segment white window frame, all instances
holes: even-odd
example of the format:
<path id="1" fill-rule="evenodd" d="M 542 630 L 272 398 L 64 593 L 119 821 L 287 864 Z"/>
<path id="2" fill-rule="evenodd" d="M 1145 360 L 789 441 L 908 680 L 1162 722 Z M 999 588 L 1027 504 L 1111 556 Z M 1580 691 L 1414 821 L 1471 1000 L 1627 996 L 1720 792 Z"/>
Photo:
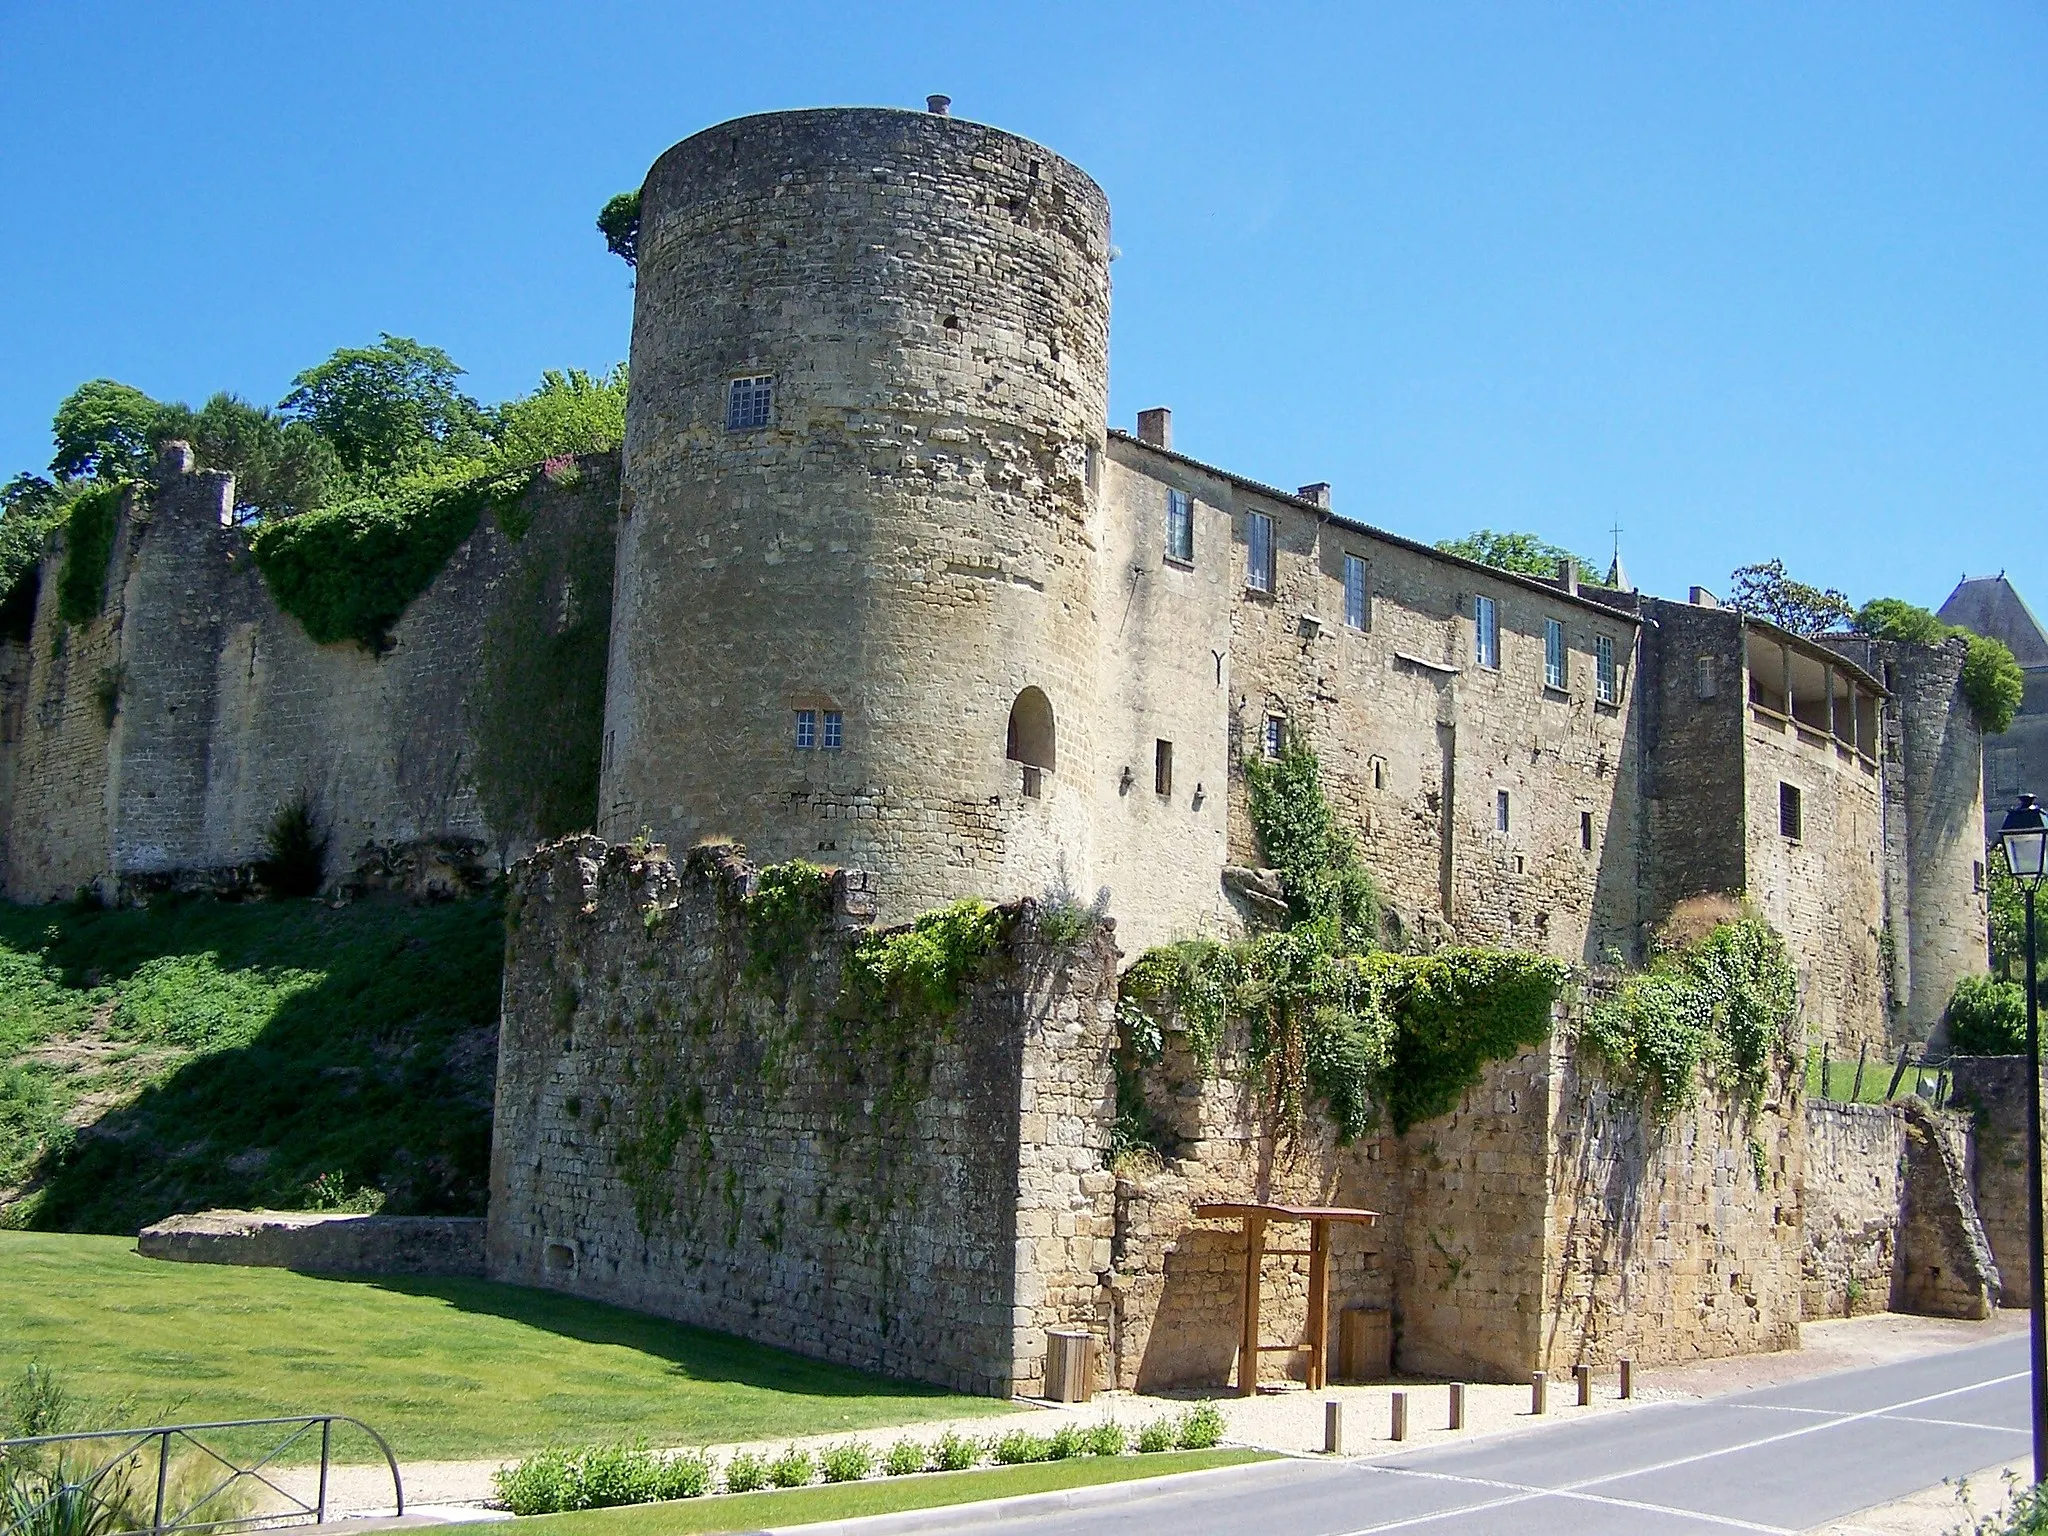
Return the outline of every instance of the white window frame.
<path id="1" fill-rule="evenodd" d="M 1611 705 L 1619 703 L 1620 688 L 1615 642 L 1611 636 L 1598 634 L 1595 638 L 1595 697 L 1597 702 Z"/>
<path id="2" fill-rule="evenodd" d="M 1545 621 L 1545 687 L 1558 691 L 1566 691 L 1568 682 L 1568 668 L 1565 630 L 1562 621 L 1548 617 Z"/>
<path id="3" fill-rule="evenodd" d="M 1194 506 L 1192 497 L 1185 492 L 1169 488 L 1166 493 L 1166 517 L 1165 556 L 1168 560 L 1183 564 L 1193 564 L 1195 558 L 1194 547 Z"/>
<path id="4" fill-rule="evenodd" d="M 1696 657 L 1695 688 L 1698 699 L 1716 698 L 1718 691 L 1718 670 L 1716 658 L 1711 654 L 1701 654 Z"/>
<path id="5" fill-rule="evenodd" d="M 1508 789 L 1497 789 L 1495 800 L 1495 832 L 1505 835 L 1511 831 L 1511 797 Z"/>
<path id="6" fill-rule="evenodd" d="M 1500 660 L 1498 607 L 1494 598 L 1475 594 L 1474 605 L 1475 643 L 1475 664 L 1483 669 L 1499 670 Z"/>
<path id="7" fill-rule="evenodd" d="M 841 710 L 824 710 L 821 717 L 821 730 L 819 743 L 822 750 L 837 751 L 844 749 L 844 716 Z"/>
<path id="8" fill-rule="evenodd" d="M 773 410 L 773 375 L 754 375 L 734 378 L 729 381 L 726 401 L 725 426 L 728 431 L 758 430 L 771 424 Z"/>
<path id="9" fill-rule="evenodd" d="M 1363 631 L 1369 628 L 1370 612 L 1369 565 L 1364 557 L 1346 552 L 1344 556 L 1344 610 L 1345 624 L 1351 629 Z"/>
<path id="10" fill-rule="evenodd" d="M 795 712 L 794 742 L 796 750 L 812 750 L 816 748 L 818 731 L 818 712 L 812 708 L 797 708 Z"/>
<path id="11" fill-rule="evenodd" d="M 1261 752 L 1267 760 L 1277 760 L 1283 755 L 1285 744 L 1285 720 L 1283 716 L 1268 713 L 1264 718 L 1261 736 Z"/>
<path id="12" fill-rule="evenodd" d="M 1270 594 L 1274 591 L 1277 578 L 1274 519 L 1268 514 L 1252 512 L 1247 514 L 1247 557 L 1246 586 L 1248 590 Z"/>

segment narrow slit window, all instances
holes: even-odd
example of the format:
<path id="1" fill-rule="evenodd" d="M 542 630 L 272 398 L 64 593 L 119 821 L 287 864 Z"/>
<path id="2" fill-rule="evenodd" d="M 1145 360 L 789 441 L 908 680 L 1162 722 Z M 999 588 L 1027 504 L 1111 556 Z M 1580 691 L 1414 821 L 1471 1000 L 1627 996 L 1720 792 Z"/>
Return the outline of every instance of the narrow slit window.
<path id="1" fill-rule="evenodd" d="M 795 713 L 795 745 L 798 750 L 811 750 L 817 746 L 818 712 L 814 709 L 797 709 Z"/>
<path id="2" fill-rule="evenodd" d="M 1275 586 L 1274 524 L 1271 516 L 1255 512 L 1247 515 L 1247 536 L 1248 556 L 1246 584 L 1250 590 L 1271 594 Z"/>
<path id="3" fill-rule="evenodd" d="M 1594 839 L 1594 823 L 1593 814 L 1589 811 L 1582 811 L 1580 815 L 1580 838 L 1582 850 L 1592 851 Z"/>
<path id="4" fill-rule="evenodd" d="M 1790 841 L 1799 842 L 1802 837 L 1802 816 L 1801 791 L 1794 785 L 1781 782 L 1779 800 L 1779 819 L 1781 835 Z"/>
<path id="5" fill-rule="evenodd" d="M 1166 493 L 1166 555 L 1168 559 L 1184 563 L 1192 563 L 1194 559 L 1194 541 L 1193 508 L 1191 498 L 1182 491 L 1169 489 Z"/>
<path id="6" fill-rule="evenodd" d="M 1596 665 L 1596 698 L 1598 702 L 1611 705 L 1618 701 L 1619 691 L 1615 647 L 1612 637 L 1603 635 L 1595 638 Z"/>
<path id="7" fill-rule="evenodd" d="M 1155 793 L 1163 797 L 1170 797 L 1173 790 L 1173 742 L 1159 738 L 1155 743 Z"/>
<path id="8" fill-rule="evenodd" d="M 1496 831 L 1503 834 L 1510 832 L 1510 793 L 1506 790 L 1498 790 L 1496 794 L 1495 808 Z"/>
<path id="9" fill-rule="evenodd" d="M 826 710 L 822 716 L 822 749 L 830 751 L 842 750 L 844 742 L 844 729 L 843 712 L 835 710 Z"/>
<path id="10" fill-rule="evenodd" d="M 1973 866 L 1973 892 L 1978 893 L 1983 893 L 1985 889 L 1985 865 L 1983 861 L 1974 861 Z"/>
<path id="11" fill-rule="evenodd" d="M 1553 618 L 1545 620 L 1545 687 L 1561 691 L 1566 688 L 1566 652 L 1564 627 L 1561 621 Z"/>
<path id="12" fill-rule="evenodd" d="M 1344 615 L 1346 625 L 1351 629 L 1363 631 L 1369 627 L 1368 567 L 1364 558 L 1346 553 L 1344 557 Z"/>
<path id="13" fill-rule="evenodd" d="M 1269 759 L 1278 759 L 1282 755 L 1285 744 L 1285 723 L 1282 717 L 1275 715 L 1267 715 L 1264 721 L 1262 737 L 1262 754 Z"/>
<path id="14" fill-rule="evenodd" d="M 1482 668 L 1497 669 L 1499 665 L 1499 638 L 1497 606 L 1493 599 L 1485 596 L 1476 596 L 1474 608 L 1475 632 L 1475 664 Z"/>
<path id="15" fill-rule="evenodd" d="M 726 414 L 726 430 L 748 430 L 766 427 L 770 421 L 773 390 L 773 376 L 755 376 L 733 379 L 729 384 Z"/>

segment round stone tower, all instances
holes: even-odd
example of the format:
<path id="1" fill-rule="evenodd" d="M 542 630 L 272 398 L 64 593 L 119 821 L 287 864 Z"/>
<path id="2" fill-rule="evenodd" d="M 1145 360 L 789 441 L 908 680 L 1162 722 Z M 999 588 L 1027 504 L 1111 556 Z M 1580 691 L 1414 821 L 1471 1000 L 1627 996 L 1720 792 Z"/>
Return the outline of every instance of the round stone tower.
<path id="1" fill-rule="evenodd" d="M 965 895 L 1006 897 L 1042 889 L 1062 867 L 1078 889 L 1089 876 L 1098 575 L 1091 519 L 1107 405 L 1108 203 L 1085 173 L 1032 142 L 939 112 L 837 109 L 768 114 L 731 121 L 682 141 L 656 161 L 643 190 L 599 830 L 616 840 L 646 828 L 673 846 L 734 837 L 761 863 L 798 856 L 876 870 L 885 921 Z"/>

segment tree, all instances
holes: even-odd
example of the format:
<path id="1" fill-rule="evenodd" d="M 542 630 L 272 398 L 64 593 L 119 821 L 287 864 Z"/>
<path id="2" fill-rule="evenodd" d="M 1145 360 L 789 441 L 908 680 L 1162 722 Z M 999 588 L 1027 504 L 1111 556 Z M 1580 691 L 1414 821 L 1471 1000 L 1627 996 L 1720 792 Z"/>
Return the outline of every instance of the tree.
<path id="1" fill-rule="evenodd" d="M 199 466 L 234 473 L 237 510 L 268 516 L 288 516 L 314 509 L 341 468 L 336 455 L 325 439 L 306 422 L 285 420 L 275 412 L 220 391 L 196 412 L 182 402 L 161 407 L 150 431 L 153 444 L 179 439 L 191 444 Z"/>
<path id="2" fill-rule="evenodd" d="M 158 410 L 157 403 L 138 389 L 102 377 L 79 386 L 58 407 L 52 424 L 56 452 L 50 467 L 57 480 L 141 478 L 150 465 L 150 428 Z"/>
<path id="3" fill-rule="evenodd" d="M 26 638 L 27 623 L 33 619 L 33 589 L 26 589 L 26 612 L 21 587 L 40 559 L 52 529 L 62 514 L 62 493 L 49 479 L 25 471 L 0 487 L 0 632 L 15 638 Z"/>
<path id="4" fill-rule="evenodd" d="M 631 267 L 637 267 L 637 245 L 640 229 L 641 191 L 619 193 L 606 202 L 597 217 L 596 226 L 605 239 L 608 250 L 622 258 Z"/>
<path id="5" fill-rule="evenodd" d="M 596 452 L 614 448 L 623 440 L 627 389 L 626 365 L 622 363 L 600 376 L 577 369 L 545 371 L 538 390 L 497 407 L 494 433 L 498 458 L 509 466 L 523 466 L 563 455 Z"/>
<path id="6" fill-rule="evenodd" d="M 443 350 L 384 333 L 374 347 L 339 349 L 324 362 L 298 375 L 280 408 L 289 418 L 307 423 L 331 447 L 342 468 L 352 475 L 374 479 L 417 469 L 446 454 L 478 454 L 485 445 L 485 418 L 478 404 L 454 385 L 463 372 Z"/>
<path id="7" fill-rule="evenodd" d="M 1460 539 L 1439 541 L 1435 546 L 1438 550 L 1499 569 L 1549 579 L 1557 577 L 1559 561 L 1574 559 L 1580 571 L 1590 576 L 1600 569 L 1597 565 L 1560 546 L 1548 542 L 1534 534 L 1522 532 L 1498 532 L 1482 528 Z"/>
<path id="8" fill-rule="evenodd" d="M 1845 594 L 1832 589 L 1822 589 L 1792 579 L 1781 560 L 1776 560 L 1737 568 L 1731 575 L 1731 606 L 1749 616 L 1761 618 L 1795 634 L 1810 636 L 1847 626 L 1856 616 Z"/>
<path id="9" fill-rule="evenodd" d="M 1894 598 L 1879 598 L 1867 602 L 1857 611 L 1852 626 L 1858 633 L 1878 639 L 1915 644 L 1941 644 L 1955 631 L 1929 609 Z"/>

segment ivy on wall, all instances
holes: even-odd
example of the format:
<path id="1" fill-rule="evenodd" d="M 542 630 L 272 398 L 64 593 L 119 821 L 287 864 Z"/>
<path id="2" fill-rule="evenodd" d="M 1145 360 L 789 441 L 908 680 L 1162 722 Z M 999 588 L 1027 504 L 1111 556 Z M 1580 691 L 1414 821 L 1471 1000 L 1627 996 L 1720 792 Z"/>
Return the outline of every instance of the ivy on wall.
<path id="1" fill-rule="evenodd" d="M 1697 1103 L 1703 1084 L 1752 1108 L 1760 1104 L 1772 1068 L 1795 1057 L 1791 1031 L 1798 1010 L 1797 971 L 1781 937 L 1757 915 L 1745 913 L 1687 944 L 1659 952 L 1648 969 L 1625 978 L 1613 996 L 1593 1006 L 1580 1030 L 1580 1042 L 1614 1066 L 1621 1080 L 1642 1096 L 1659 1124 Z"/>
<path id="2" fill-rule="evenodd" d="M 97 619 L 103 610 L 109 562 L 112 554 L 125 482 L 109 482 L 91 485 L 72 500 L 65 522 L 65 554 L 59 577 L 59 614 L 65 623 L 83 625 Z"/>
<path id="3" fill-rule="evenodd" d="M 1459 947 L 1416 956 L 1376 951 L 1381 916 L 1377 892 L 1351 837 L 1340 828 L 1321 787 L 1319 762 L 1307 746 L 1291 745 L 1278 760 L 1247 763 L 1251 818 L 1265 855 L 1279 868 L 1291 918 L 1289 928 L 1228 943 L 1196 939 L 1149 950 L 1126 972 L 1122 987 L 1119 1108 L 1123 1143 L 1144 1133 L 1135 1072 L 1160 1054 L 1167 1027 L 1183 1033 L 1197 1061 L 1214 1069 L 1227 1029 L 1243 1029 L 1247 1061 L 1280 1124 L 1298 1130 L 1311 1100 L 1321 1101 L 1343 1143 L 1372 1130 L 1384 1111 L 1398 1132 L 1451 1110 L 1486 1065 L 1543 1040 L 1568 973 L 1562 964 L 1532 953 Z"/>
<path id="4" fill-rule="evenodd" d="M 250 542 L 256 563 L 280 608 L 296 617 L 318 644 L 352 639 L 374 653 L 389 648 L 391 630 L 412 600 L 425 591 L 488 508 L 516 520 L 518 504 L 537 471 L 527 470 L 368 495 L 260 526 Z"/>

